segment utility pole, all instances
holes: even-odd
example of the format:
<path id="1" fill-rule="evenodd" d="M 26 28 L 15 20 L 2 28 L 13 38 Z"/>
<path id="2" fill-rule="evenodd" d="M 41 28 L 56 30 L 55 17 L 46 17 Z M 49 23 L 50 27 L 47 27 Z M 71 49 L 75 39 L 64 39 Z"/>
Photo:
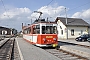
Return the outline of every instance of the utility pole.
<path id="1" fill-rule="evenodd" d="M 66 20 L 66 26 L 68 24 L 67 21 L 67 17 L 66 8 L 65 8 Z"/>
<path id="2" fill-rule="evenodd" d="M 66 34 L 68 40 L 68 25 L 67 27 L 68 23 L 67 16 L 66 9 L 67 8 L 65 8 L 66 20 L 66 25 L 67 29 L 65 30 L 67 31 Z"/>
<path id="3" fill-rule="evenodd" d="M 31 25 L 32 23 L 32 18 L 31 20 Z"/>

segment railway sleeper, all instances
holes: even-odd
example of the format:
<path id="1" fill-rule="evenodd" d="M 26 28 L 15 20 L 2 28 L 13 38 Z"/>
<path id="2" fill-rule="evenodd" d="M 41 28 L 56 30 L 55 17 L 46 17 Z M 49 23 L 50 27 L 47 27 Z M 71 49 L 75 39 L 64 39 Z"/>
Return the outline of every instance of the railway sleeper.
<path id="1" fill-rule="evenodd" d="M 88 58 L 80 56 L 81 55 L 77 55 L 73 53 L 60 49 L 59 50 L 59 51 L 64 53 L 68 55 L 72 55 L 73 57 L 77 57 L 78 59 L 89 60 Z"/>

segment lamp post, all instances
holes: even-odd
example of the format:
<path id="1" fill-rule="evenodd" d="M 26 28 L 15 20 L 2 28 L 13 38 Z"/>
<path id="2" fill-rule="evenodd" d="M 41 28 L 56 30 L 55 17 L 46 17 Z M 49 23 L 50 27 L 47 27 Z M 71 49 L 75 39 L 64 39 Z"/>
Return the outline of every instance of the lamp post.
<path id="1" fill-rule="evenodd" d="M 65 8 L 66 20 L 66 24 L 67 28 L 66 31 L 66 35 L 67 37 L 66 38 L 68 39 L 68 25 L 67 27 L 68 24 L 67 16 L 66 9 L 67 8 Z"/>

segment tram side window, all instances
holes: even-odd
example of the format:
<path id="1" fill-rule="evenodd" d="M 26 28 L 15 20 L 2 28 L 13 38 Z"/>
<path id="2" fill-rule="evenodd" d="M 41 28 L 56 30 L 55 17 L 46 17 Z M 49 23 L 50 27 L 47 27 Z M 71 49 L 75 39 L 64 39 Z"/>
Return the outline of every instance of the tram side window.
<path id="1" fill-rule="evenodd" d="M 40 34 L 40 25 L 36 25 L 33 29 L 33 34 Z"/>
<path id="2" fill-rule="evenodd" d="M 31 32 L 31 28 L 32 27 L 28 28 L 28 34 L 32 33 Z"/>
<path id="3" fill-rule="evenodd" d="M 40 34 L 40 25 L 36 25 L 36 34 Z"/>
<path id="4" fill-rule="evenodd" d="M 36 34 L 36 30 L 37 29 L 33 28 L 33 34 Z"/>
<path id="5" fill-rule="evenodd" d="M 27 28 L 27 34 L 30 34 L 30 28 Z"/>
<path id="6" fill-rule="evenodd" d="M 25 29 L 23 32 L 23 34 L 27 34 L 27 30 Z"/>
<path id="7" fill-rule="evenodd" d="M 25 34 L 30 34 L 31 30 L 30 28 L 26 28 L 23 32 Z"/>
<path id="8" fill-rule="evenodd" d="M 23 34 L 27 33 L 26 32 L 26 30 L 23 30 Z"/>

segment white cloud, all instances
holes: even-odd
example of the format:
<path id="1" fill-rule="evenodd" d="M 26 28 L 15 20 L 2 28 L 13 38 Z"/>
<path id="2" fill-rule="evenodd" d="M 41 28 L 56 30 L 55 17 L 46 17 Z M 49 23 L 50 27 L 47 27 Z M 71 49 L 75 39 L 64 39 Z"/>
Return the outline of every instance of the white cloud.
<path id="1" fill-rule="evenodd" d="M 33 19 L 34 22 L 34 19 L 38 18 L 40 14 L 39 13 L 35 13 L 30 10 L 31 9 L 24 7 L 26 8 L 15 8 L 11 9 L 13 8 L 9 9 L 7 12 L 1 12 L 0 10 L 0 25 L 3 26 L 8 26 L 14 28 L 15 28 L 20 31 L 21 29 L 21 25 L 22 23 L 26 24 L 30 23 L 29 24 L 31 23 L 31 19 Z M 65 16 L 65 7 L 63 6 L 54 6 L 56 7 L 52 6 L 44 6 L 42 7 L 36 11 L 41 11 L 43 13 L 41 17 L 46 19 L 48 16 L 49 20 L 51 20 L 56 21 L 54 19 L 58 16 L 66 17 Z M 90 14 L 90 9 L 86 10 L 85 10 L 81 12 L 76 12 L 76 13 L 72 15 L 72 17 L 81 18 L 87 21 L 88 22 L 89 21 L 90 23 L 90 16 L 89 18 Z"/>
<path id="2" fill-rule="evenodd" d="M 63 6 L 51 7 L 53 6 L 44 6 L 37 10 L 38 11 L 39 11 L 43 13 L 41 17 L 44 18 L 50 17 L 48 18 L 52 17 L 52 19 L 57 18 L 55 17 L 62 15 L 60 14 L 64 13 L 64 11 L 65 7 Z M 30 15 L 33 17 L 33 16 L 37 18 L 38 18 L 40 14 L 38 13 L 34 13 Z"/>
<path id="3" fill-rule="evenodd" d="M 0 15 L 0 25 L 3 26 L 10 27 L 11 28 L 15 28 L 20 31 L 21 29 L 21 24 L 24 23 L 25 24 L 26 23 L 30 23 L 30 20 L 26 17 L 30 16 L 31 12 L 31 10 L 30 9 L 25 7 L 26 8 L 16 8 L 10 9 L 6 12 L 4 12 L 1 14 Z"/>
<path id="4" fill-rule="evenodd" d="M 24 17 L 29 15 L 31 13 L 30 9 L 25 7 L 26 8 L 16 8 L 9 10 L 5 12 L 0 15 L 0 19 L 4 20 L 7 19 L 13 18 L 17 16 L 17 18 L 20 16 Z"/>
<path id="5" fill-rule="evenodd" d="M 0 14 L 0 25 L 4 26 L 8 26 L 14 28 L 15 28 L 20 31 L 21 29 L 21 25 L 22 23 L 26 24 L 30 23 L 29 24 L 31 23 L 31 18 L 33 22 L 36 18 L 38 18 L 40 14 L 38 13 L 31 12 L 31 10 L 30 9 L 25 7 L 26 8 L 12 8 L 7 11 L 8 12 L 2 12 L 4 13 Z M 36 11 L 41 11 L 43 13 L 41 17 L 46 19 L 48 16 L 49 20 L 53 20 L 56 19 L 54 18 L 58 16 L 62 16 L 65 15 L 61 13 L 65 13 L 65 9 L 64 11 L 65 7 L 63 6 L 54 6 L 56 7 L 52 6 L 44 6 L 42 7 Z M 33 21 L 33 19 L 34 19 L 34 20 Z"/>
<path id="6" fill-rule="evenodd" d="M 88 10 L 82 10 L 84 11 L 74 13 L 72 16 L 72 17 L 76 18 L 80 18 L 83 19 L 90 24 L 90 9 L 86 9 Z"/>
<path id="7" fill-rule="evenodd" d="M 30 24 L 31 22 L 31 18 L 34 22 L 35 19 L 39 17 L 40 14 L 39 13 L 35 13 L 30 10 L 31 9 L 24 7 L 26 8 L 13 8 L 9 9 L 6 13 L 4 10 L 4 12 L 0 11 L 0 25 L 3 26 L 7 26 L 13 28 L 15 28 L 20 31 L 21 29 L 21 25 L 22 23 L 26 24 Z M 56 21 L 54 19 L 58 16 L 66 17 L 65 16 L 65 7 L 63 6 L 54 6 L 56 7 L 52 6 L 44 6 L 42 7 L 36 11 L 41 11 L 43 13 L 41 17 L 41 18 L 45 18 L 45 20 L 48 16 L 49 20 L 51 20 Z M 87 21 L 88 22 L 89 21 L 90 23 L 89 19 L 90 19 L 89 15 L 90 17 L 90 9 L 86 10 L 85 10 L 81 12 L 76 12 L 76 13 L 72 15 L 72 17 L 81 18 Z"/>

